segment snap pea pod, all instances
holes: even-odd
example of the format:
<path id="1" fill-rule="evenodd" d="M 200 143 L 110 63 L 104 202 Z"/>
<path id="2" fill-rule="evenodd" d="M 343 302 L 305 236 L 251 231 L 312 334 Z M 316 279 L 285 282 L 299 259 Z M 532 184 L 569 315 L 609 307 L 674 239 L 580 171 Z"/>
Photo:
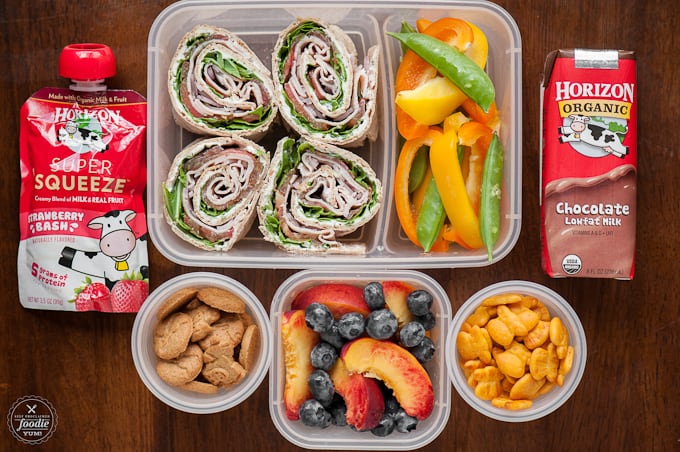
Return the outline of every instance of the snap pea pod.
<path id="1" fill-rule="evenodd" d="M 428 185 L 423 198 L 423 202 L 418 215 L 416 227 L 416 233 L 419 241 L 425 252 L 429 252 L 438 236 L 446 217 L 446 213 L 433 176 L 429 181 L 425 181 Z"/>
<path id="2" fill-rule="evenodd" d="M 413 193 L 419 185 L 423 182 L 429 163 L 429 153 L 428 155 L 429 148 L 426 146 L 421 146 L 412 162 L 409 174 L 408 189 L 409 193 Z"/>
<path id="3" fill-rule="evenodd" d="M 489 77 L 477 64 L 463 53 L 440 40 L 425 34 L 412 32 L 400 33 L 388 32 L 387 34 L 395 38 L 440 72 L 452 82 L 466 95 L 481 107 L 484 112 L 488 112 L 495 98 L 495 88 Z"/>
<path id="4" fill-rule="evenodd" d="M 417 30 L 407 22 L 403 21 L 400 28 L 400 32 L 403 33 L 417 33 Z M 401 46 L 403 52 L 405 53 L 408 49 L 403 43 Z"/>
<path id="5" fill-rule="evenodd" d="M 483 242 L 487 249 L 488 255 L 488 261 L 492 260 L 493 248 L 499 236 L 502 187 L 504 156 L 504 150 L 501 142 L 496 133 L 494 133 L 486 155 L 482 176 L 479 216 L 480 214 L 480 234 Z"/>

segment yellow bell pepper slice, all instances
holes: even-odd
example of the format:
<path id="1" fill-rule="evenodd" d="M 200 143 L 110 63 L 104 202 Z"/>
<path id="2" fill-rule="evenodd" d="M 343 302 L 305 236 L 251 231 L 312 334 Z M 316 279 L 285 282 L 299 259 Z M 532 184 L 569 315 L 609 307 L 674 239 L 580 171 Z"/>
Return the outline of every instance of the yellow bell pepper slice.
<path id="1" fill-rule="evenodd" d="M 477 249 L 483 247 L 479 226 L 479 220 L 476 214 L 468 196 L 465 182 L 457 156 L 458 135 L 456 130 L 449 130 L 433 140 L 430 149 L 430 163 L 440 196 L 449 220 L 457 235 L 467 248 Z"/>

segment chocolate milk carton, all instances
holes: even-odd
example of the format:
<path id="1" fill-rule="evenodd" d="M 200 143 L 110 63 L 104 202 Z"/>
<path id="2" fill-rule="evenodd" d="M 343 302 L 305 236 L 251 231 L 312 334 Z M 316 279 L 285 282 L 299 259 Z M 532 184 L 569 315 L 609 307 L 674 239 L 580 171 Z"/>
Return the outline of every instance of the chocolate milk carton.
<path id="1" fill-rule="evenodd" d="M 637 147 L 637 101 L 635 53 L 628 51 L 575 49 L 554 51 L 548 55 L 541 91 L 542 122 L 541 163 L 541 214 L 542 266 L 550 277 L 579 277 L 633 279 L 634 270 L 636 213 Z"/>

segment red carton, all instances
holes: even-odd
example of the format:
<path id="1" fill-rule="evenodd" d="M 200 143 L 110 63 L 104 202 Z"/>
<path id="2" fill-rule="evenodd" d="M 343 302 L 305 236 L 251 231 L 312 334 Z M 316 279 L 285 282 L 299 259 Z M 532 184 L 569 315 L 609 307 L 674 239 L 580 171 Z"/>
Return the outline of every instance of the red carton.
<path id="1" fill-rule="evenodd" d="M 542 266 L 550 277 L 578 277 L 632 279 L 634 271 L 636 217 L 637 143 L 637 96 L 635 55 L 630 51 L 573 49 L 552 51 L 547 57 L 541 92 L 542 123 L 541 162 L 541 218 Z"/>

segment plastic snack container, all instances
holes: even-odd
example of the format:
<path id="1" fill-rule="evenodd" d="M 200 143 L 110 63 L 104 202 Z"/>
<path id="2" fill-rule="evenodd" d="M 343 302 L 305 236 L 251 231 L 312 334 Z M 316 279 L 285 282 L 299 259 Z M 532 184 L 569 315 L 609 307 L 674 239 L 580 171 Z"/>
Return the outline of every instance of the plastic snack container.
<path id="1" fill-rule="evenodd" d="M 565 299 L 549 288 L 529 281 L 504 281 L 489 286 L 477 292 L 464 303 L 454 316 L 446 344 L 446 363 L 451 380 L 460 397 L 475 410 L 493 419 L 509 422 L 525 422 L 541 418 L 555 411 L 566 402 L 578 387 L 586 365 L 587 350 L 585 333 L 577 314 Z M 559 317 L 569 332 L 569 344 L 574 347 L 574 357 L 572 369 L 566 375 L 563 387 L 556 385 L 550 392 L 535 399 L 531 408 L 523 410 L 511 410 L 494 407 L 491 403 L 476 396 L 472 387 L 468 385 L 467 380 L 459 363 L 460 359 L 456 346 L 456 338 L 463 324 L 485 298 L 502 293 L 517 293 L 534 296 L 546 306 L 552 317 Z"/>
<path id="2" fill-rule="evenodd" d="M 219 274 L 204 272 L 196 272 L 181 275 L 167 281 L 151 293 L 135 318 L 132 333 L 132 355 L 135 366 L 140 377 L 149 390 L 160 400 L 173 408 L 186 412 L 198 414 L 209 414 L 227 410 L 246 400 L 260 385 L 268 370 L 272 348 L 271 331 L 267 314 L 263 306 L 251 291 L 234 279 Z M 246 311 L 252 318 L 259 328 L 260 346 L 259 355 L 253 368 L 242 381 L 228 389 L 220 389 L 217 394 L 202 394 L 179 389 L 164 382 L 157 374 L 155 367 L 158 360 L 153 349 L 153 330 L 157 322 L 156 314 L 167 297 L 179 289 L 189 287 L 209 287 L 223 288 L 230 291 L 242 299 L 246 304 Z"/>
<path id="3" fill-rule="evenodd" d="M 351 450 L 412 450 L 422 447 L 435 439 L 446 426 L 450 412 L 450 385 L 445 366 L 445 343 L 451 316 L 450 303 L 446 293 L 438 283 L 428 276 L 416 271 L 371 271 L 354 272 L 350 270 L 309 270 L 296 273 L 287 279 L 278 289 L 274 295 L 271 307 L 270 318 L 274 345 L 269 380 L 270 412 L 273 423 L 285 439 L 300 447 L 316 450 L 332 449 Z M 431 337 L 436 347 L 435 355 L 425 366 L 433 385 L 435 400 L 433 412 L 428 418 L 419 422 L 415 430 L 408 433 L 395 432 L 385 437 L 376 436 L 369 431 L 359 432 L 347 427 L 332 426 L 323 429 L 305 426 L 301 421 L 292 421 L 287 418 L 283 397 L 285 378 L 285 370 L 280 326 L 283 313 L 289 310 L 296 294 L 310 287 L 324 283 L 350 283 L 361 287 L 372 281 L 389 281 L 404 281 L 418 289 L 426 289 L 432 293 L 434 300 L 431 310 L 436 315 L 436 325 L 431 332 Z"/>
<path id="4" fill-rule="evenodd" d="M 521 37 L 515 21 L 505 10 L 491 2 L 467 1 L 376 1 L 347 3 L 339 0 L 317 1 L 222 1 L 188 0 L 172 4 L 159 14 L 151 28 L 148 41 L 148 101 L 149 105 L 147 214 L 150 237 L 159 251 L 170 260 L 181 265 L 204 267 L 269 268 L 426 268 L 477 267 L 497 262 L 511 251 L 519 237 L 521 225 L 521 198 L 522 122 Z M 352 150 L 369 163 L 383 183 L 385 196 L 380 212 L 370 222 L 342 240 L 361 242 L 367 247 L 365 255 L 343 255 L 323 254 L 308 256 L 289 254 L 264 241 L 256 225 L 229 252 L 217 252 L 198 249 L 174 235 L 164 218 L 163 184 L 175 154 L 198 137 L 178 126 L 173 120 L 167 86 L 167 72 L 171 58 L 182 36 L 196 25 L 207 24 L 228 29 L 244 40 L 266 66 L 271 67 L 272 51 L 279 33 L 299 17 L 318 18 L 341 27 L 356 45 L 358 61 L 362 61 L 368 48 L 375 45 L 380 47 L 379 87 L 376 119 L 379 127 L 377 139 Z M 485 32 L 489 42 L 488 73 L 496 88 L 496 100 L 502 123 L 500 137 L 505 149 L 504 178 L 499 237 L 490 262 L 484 249 L 470 250 L 454 245 L 448 252 L 426 253 L 411 243 L 401 229 L 396 213 L 393 196 L 393 177 L 401 144 L 397 130 L 394 108 L 394 78 L 402 53 L 399 43 L 385 33 L 399 31 L 403 20 L 413 24 L 419 17 L 434 20 L 445 16 L 462 18 L 473 22 Z M 280 137 L 290 135 L 282 125 L 272 128 L 258 143 L 273 153 Z"/>

